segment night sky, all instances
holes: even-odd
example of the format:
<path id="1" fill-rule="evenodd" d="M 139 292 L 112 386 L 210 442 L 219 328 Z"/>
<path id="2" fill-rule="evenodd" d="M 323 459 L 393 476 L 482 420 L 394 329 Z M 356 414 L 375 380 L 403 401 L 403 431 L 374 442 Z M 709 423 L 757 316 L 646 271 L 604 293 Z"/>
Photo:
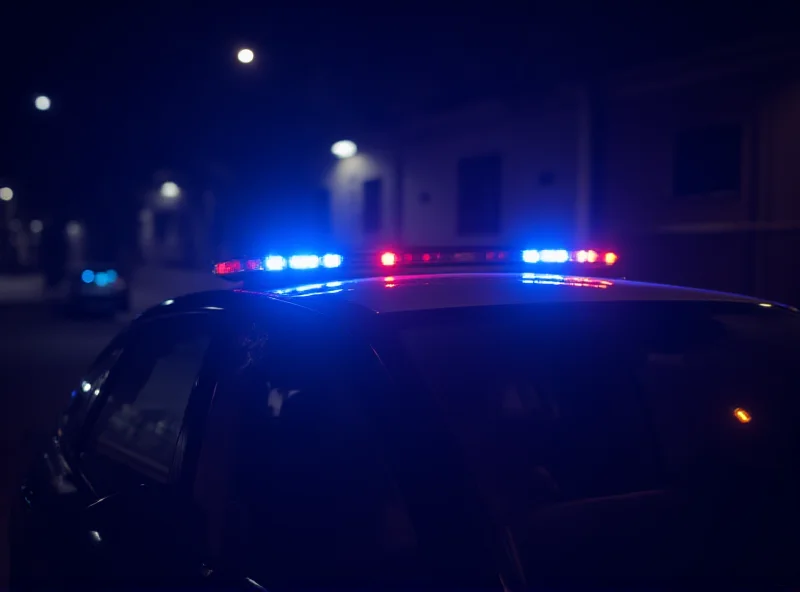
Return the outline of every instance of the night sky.
<path id="1" fill-rule="evenodd" d="M 43 216 L 58 206 L 72 216 L 128 202 L 135 193 L 153 186 L 153 174 L 160 169 L 177 170 L 188 187 L 223 186 L 226 201 L 241 206 L 309 191 L 311 181 L 334 141 L 420 111 L 444 107 L 479 97 L 545 86 L 589 71 L 598 72 L 755 34 L 793 28 L 799 11 L 786 3 L 772 11 L 767 3 L 698 3 L 510 2 L 500 0 L 487 3 L 334 3 L 209 2 L 117 3 L 22 3 L 2 9 L 0 180 L 24 189 L 23 215 Z M 257 60 L 247 67 L 236 62 L 236 50 L 243 46 L 254 48 Z M 54 108 L 43 114 L 32 107 L 37 92 L 51 96 Z"/>

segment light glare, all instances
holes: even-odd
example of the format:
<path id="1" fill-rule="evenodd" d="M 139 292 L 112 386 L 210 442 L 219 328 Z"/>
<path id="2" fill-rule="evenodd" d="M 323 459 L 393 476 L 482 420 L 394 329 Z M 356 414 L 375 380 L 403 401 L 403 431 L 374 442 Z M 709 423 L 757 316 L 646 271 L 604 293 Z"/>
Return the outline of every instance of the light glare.
<path id="1" fill-rule="evenodd" d="M 347 140 L 342 140 L 332 144 L 331 151 L 333 155 L 340 159 L 345 159 L 354 156 L 357 152 L 357 146 L 353 141 Z"/>
<path id="2" fill-rule="evenodd" d="M 36 97 L 34 102 L 36 109 L 41 111 L 45 111 L 49 110 L 51 106 L 51 102 L 50 98 L 44 95 L 41 95 Z"/>
<path id="3" fill-rule="evenodd" d="M 536 263 L 540 261 L 540 256 L 538 251 L 534 250 L 524 250 L 522 253 L 522 258 L 525 263 Z"/>
<path id="4" fill-rule="evenodd" d="M 287 262 L 285 258 L 281 256 L 272 255 L 265 258 L 265 268 L 269 271 L 278 271 L 283 270 L 287 266 Z"/>
<path id="5" fill-rule="evenodd" d="M 568 251 L 561 249 L 557 250 L 544 250 L 540 252 L 541 261 L 548 263 L 566 263 L 569 259 L 569 255 Z"/>
<path id="6" fill-rule="evenodd" d="M 168 181 L 162 184 L 160 191 L 161 196 L 165 198 L 172 199 L 178 197 L 180 193 L 180 189 L 176 183 Z"/>
<path id="7" fill-rule="evenodd" d="M 341 266 L 343 259 L 341 255 L 335 254 L 325 254 L 322 259 L 322 265 L 327 268 L 335 268 Z"/>
<path id="8" fill-rule="evenodd" d="M 289 267 L 296 270 L 311 269 L 317 268 L 320 262 L 318 256 L 314 255 L 294 255 L 289 260 Z"/>
<path id="9" fill-rule="evenodd" d="M 80 223 L 75 220 L 68 222 L 65 229 L 67 234 L 70 238 L 76 239 L 80 237 L 82 233 L 82 227 Z"/>
<path id="10" fill-rule="evenodd" d="M 2 187 L 0 190 L 0 200 L 7 202 L 12 200 L 14 195 L 13 190 L 9 187 Z"/>
<path id="11" fill-rule="evenodd" d="M 251 49 L 247 48 L 243 48 L 237 53 L 237 58 L 240 63 L 248 64 L 254 61 L 254 53 Z"/>

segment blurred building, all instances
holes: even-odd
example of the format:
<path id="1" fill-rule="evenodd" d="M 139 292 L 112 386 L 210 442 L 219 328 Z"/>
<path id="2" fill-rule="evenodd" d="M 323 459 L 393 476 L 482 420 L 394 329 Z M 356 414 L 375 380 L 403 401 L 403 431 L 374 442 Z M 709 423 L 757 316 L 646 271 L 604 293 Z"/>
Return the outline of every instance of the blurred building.
<path id="1" fill-rule="evenodd" d="M 800 286 L 795 280 L 800 262 L 793 254 L 800 242 L 800 128 L 800 53 L 793 48 L 753 45 L 614 77 L 603 97 L 597 191 L 597 226 L 620 241 L 629 258 L 631 276 L 755 294 L 799 304 Z"/>
<path id="2" fill-rule="evenodd" d="M 176 176 L 163 172 L 156 175 L 154 185 L 142 195 L 138 221 L 137 243 L 141 264 L 207 269 L 213 257 L 213 237 L 214 195 L 210 190 L 198 191 L 174 180 Z"/>
<path id="3" fill-rule="evenodd" d="M 487 103 L 416 121 L 357 141 L 358 154 L 336 161 L 325 174 L 333 235 L 353 247 L 374 248 L 382 245 L 589 244 L 621 250 L 629 277 L 743 292 L 800 303 L 800 288 L 793 279 L 800 263 L 792 254 L 800 241 L 800 110 L 800 53 L 791 48 L 758 44 L 700 56 L 680 62 L 657 64 L 636 72 L 619 72 L 600 80 L 533 97 Z"/>
<path id="4" fill-rule="evenodd" d="M 338 240 L 355 247 L 370 247 L 394 243 L 408 245 L 516 243 L 549 234 L 554 240 L 569 241 L 580 231 L 574 223 L 580 177 L 586 174 L 578 157 L 580 136 L 577 93 L 569 91 L 528 104 L 490 102 L 419 120 L 385 136 L 359 141 L 357 155 L 337 161 L 327 173 L 326 184 L 330 193 L 332 231 Z"/>

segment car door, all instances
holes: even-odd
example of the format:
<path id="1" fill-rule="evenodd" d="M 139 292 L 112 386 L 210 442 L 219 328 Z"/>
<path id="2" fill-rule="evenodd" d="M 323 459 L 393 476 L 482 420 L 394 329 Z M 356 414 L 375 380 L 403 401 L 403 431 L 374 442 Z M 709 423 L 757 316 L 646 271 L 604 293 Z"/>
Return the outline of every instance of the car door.
<path id="1" fill-rule="evenodd" d="M 72 518 L 96 499 L 79 474 L 73 471 L 73 459 L 74 445 L 79 438 L 87 416 L 97 397 L 94 392 L 106 384 L 125 347 L 125 333 L 112 341 L 96 359 L 72 391 L 67 408 L 60 418 L 55 434 L 49 434 L 35 443 L 35 455 L 31 462 L 23 485 L 12 509 L 9 533 L 11 586 L 15 589 L 31 586 L 35 588 L 54 588 L 63 570 L 62 564 L 70 564 L 70 545 L 64 545 L 72 528 Z"/>
<path id="2" fill-rule="evenodd" d="M 392 581 L 410 575 L 419 568 L 417 536 L 402 495 L 382 455 L 379 433 L 358 401 L 359 377 L 366 375 L 367 366 L 361 366 L 361 374 L 348 371 L 348 356 L 357 357 L 355 344 L 348 345 L 316 326 L 314 316 L 296 318 L 285 304 L 286 312 L 245 327 L 228 349 L 226 377 L 219 383 L 200 456 L 193 497 L 207 518 L 205 536 L 209 542 L 209 569 L 231 584 L 245 581 L 269 589 L 319 585 L 329 588 L 347 584 L 372 583 L 376 574 Z"/>
<path id="3" fill-rule="evenodd" d="M 208 568 L 222 580 L 238 586 L 242 581 L 268 589 L 365 589 L 390 586 L 461 588 L 467 583 L 487 589 L 498 588 L 500 579 L 492 561 L 469 525 L 475 517 L 463 512 L 463 499 L 451 496 L 448 508 L 439 505 L 439 480 L 426 479 L 430 471 L 452 474 L 441 462 L 441 451 L 424 446 L 431 439 L 417 430 L 431 425 L 401 393 L 395 399 L 390 380 L 376 355 L 351 324 L 344 325 L 296 306 L 280 303 L 258 318 L 250 317 L 233 331 L 223 364 L 226 370 L 217 387 L 198 463 L 192 498 L 204 514 L 209 553 Z M 465 536 L 459 542 L 439 534 L 444 530 L 451 534 L 453 527 Z M 463 489 L 449 488 L 464 497 Z"/>
<path id="4" fill-rule="evenodd" d="M 84 425 L 74 444 L 74 465 L 96 500 L 86 508 L 72 526 L 71 536 L 77 556 L 68 573 L 68 586 L 79 585 L 84 588 L 165 585 L 179 581 L 189 582 L 200 577 L 202 550 L 195 544 L 202 542 L 192 532 L 198 523 L 182 487 L 191 463 L 185 462 L 199 437 L 216 380 L 214 312 L 182 314 L 150 320 L 135 327 L 127 338 L 123 353 L 104 384 L 90 390 L 94 397 Z"/>

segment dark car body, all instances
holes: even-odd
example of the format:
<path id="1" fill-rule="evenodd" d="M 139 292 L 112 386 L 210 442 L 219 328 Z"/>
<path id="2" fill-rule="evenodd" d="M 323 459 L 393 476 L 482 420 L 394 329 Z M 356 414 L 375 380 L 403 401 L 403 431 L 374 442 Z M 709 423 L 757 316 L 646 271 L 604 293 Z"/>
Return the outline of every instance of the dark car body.
<path id="1" fill-rule="evenodd" d="M 260 588 L 421 587 L 486 589 L 573 586 L 749 585 L 754 589 L 797 583 L 798 517 L 794 472 L 798 438 L 791 427 L 798 408 L 791 395 L 798 374 L 785 366 L 796 354 L 799 318 L 792 309 L 744 297 L 645 284 L 524 274 L 463 275 L 382 278 L 311 285 L 268 293 L 243 290 L 210 292 L 177 298 L 144 313 L 103 352 L 78 386 L 56 433 L 44 443 L 16 505 L 11 528 L 12 588 Z M 781 371 L 764 372 L 764 359 Z"/>

